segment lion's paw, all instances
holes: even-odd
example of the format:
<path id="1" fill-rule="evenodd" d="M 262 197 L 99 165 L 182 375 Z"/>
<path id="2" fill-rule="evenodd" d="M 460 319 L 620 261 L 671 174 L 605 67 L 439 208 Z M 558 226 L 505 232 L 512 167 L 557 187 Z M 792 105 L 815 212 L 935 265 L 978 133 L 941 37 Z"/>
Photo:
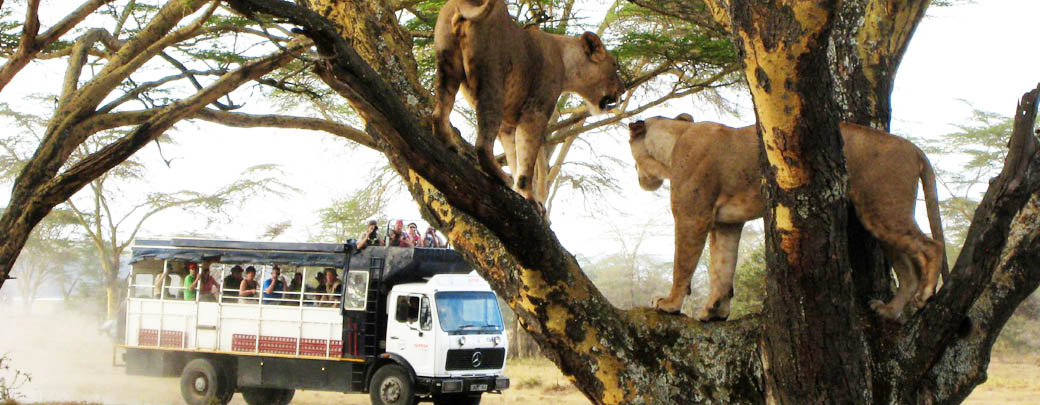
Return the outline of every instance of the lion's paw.
<path id="1" fill-rule="evenodd" d="M 663 297 L 654 299 L 653 308 L 658 311 L 671 314 L 677 314 L 680 312 L 682 304 L 682 298 L 675 300 L 668 297 Z"/>
<path id="2" fill-rule="evenodd" d="M 869 304 L 871 308 L 883 318 L 887 320 L 902 323 L 903 321 L 901 317 L 901 311 L 897 311 L 893 310 L 890 306 L 886 305 L 883 301 L 875 299 L 876 300 L 871 300 Z"/>
<path id="3" fill-rule="evenodd" d="M 702 308 L 696 315 L 696 319 L 702 322 L 725 321 L 728 319 L 728 314 L 726 315 L 719 314 L 717 311 L 711 310 L 707 308 Z"/>

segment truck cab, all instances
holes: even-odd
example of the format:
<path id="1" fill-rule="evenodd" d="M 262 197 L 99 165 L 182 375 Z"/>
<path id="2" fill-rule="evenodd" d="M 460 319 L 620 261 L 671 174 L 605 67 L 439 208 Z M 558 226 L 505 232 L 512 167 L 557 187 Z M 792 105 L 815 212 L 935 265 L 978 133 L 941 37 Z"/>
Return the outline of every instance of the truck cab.
<path id="1" fill-rule="evenodd" d="M 443 394 L 485 391 L 494 387 L 502 388 L 507 382 L 497 380 L 504 368 L 506 349 L 506 337 L 497 298 L 487 282 L 474 273 L 436 275 L 424 282 L 401 284 L 392 288 L 389 297 L 387 340 L 386 352 L 399 356 L 412 366 L 417 377 L 417 390 Z"/>
<path id="2" fill-rule="evenodd" d="M 408 404 L 425 401 L 441 404 L 478 404 L 483 394 L 508 389 L 510 380 L 503 375 L 507 343 L 497 297 L 488 284 L 451 249 L 372 246 L 357 251 L 352 244 L 252 242 L 173 238 L 168 240 L 138 240 L 133 247 L 124 326 L 124 344 L 120 345 L 128 374 L 181 377 L 181 391 L 188 404 L 226 403 L 238 392 L 251 404 L 289 404 L 296 389 L 368 393 L 374 404 Z M 194 283 L 195 294 L 188 294 L 188 283 L 180 282 L 211 274 L 217 280 L 224 280 L 235 268 L 243 268 L 264 292 L 259 294 L 248 282 Z M 303 278 L 278 293 L 267 293 L 267 280 L 275 280 L 274 275 Z"/>

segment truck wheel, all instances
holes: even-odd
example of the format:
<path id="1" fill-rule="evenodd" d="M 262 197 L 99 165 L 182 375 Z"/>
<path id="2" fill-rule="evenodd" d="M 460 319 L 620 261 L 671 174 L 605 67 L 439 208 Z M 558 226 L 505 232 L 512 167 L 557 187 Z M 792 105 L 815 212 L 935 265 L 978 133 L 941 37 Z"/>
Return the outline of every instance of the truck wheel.
<path id="1" fill-rule="evenodd" d="M 295 389 L 289 389 L 266 388 L 254 387 L 242 387 L 241 390 L 243 397 L 248 404 L 253 405 L 286 405 L 290 403 L 294 395 Z"/>
<path id="2" fill-rule="evenodd" d="M 479 405 L 481 398 L 481 394 L 441 394 L 433 397 L 433 401 L 435 405 Z"/>
<path id="3" fill-rule="evenodd" d="M 223 376 L 209 359 L 197 358 L 189 362 L 182 371 L 181 378 L 181 387 L 182 395 L 186 403 L 193 405 L 225 404 L 231 399 L 227 394 L 227 384 Z"/>
<path id="4" fill-rule="evenodd" d="M 413 384 L 408 374 L 404 368 L 396 364 L 388 364 L 378 369 L 371 379 L 369 389 L 371 401 L 373 405 L 410 405 L 415 403 L 414 390 Z"/>

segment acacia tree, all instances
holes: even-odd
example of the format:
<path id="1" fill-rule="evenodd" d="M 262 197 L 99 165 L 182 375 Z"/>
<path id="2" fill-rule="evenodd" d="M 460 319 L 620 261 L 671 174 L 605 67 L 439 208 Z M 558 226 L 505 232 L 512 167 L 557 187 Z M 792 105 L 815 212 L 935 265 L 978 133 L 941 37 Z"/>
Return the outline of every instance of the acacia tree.
<path id="1" fill-rule="evenodd" d="M 765 143 L 784 146 L 778 153 L 791 162 L 765 159 L 767 176 L 774 184 L 767 194 L 776 212 L 767 217 L 767 298 L 764 315 L 705 325 L 688 318 L 613 307 L 593 285 L 540 217 L 537 208 L 478 169 L 473 161 L 448 151 L 429 131 L 430 101 L 418 77 L 409 36 L 403 32 L 389 3 L 356 0 L 307 0 L 302 6 L 278 0 L 234 0 L 229 3 L 248 15 L 274 15 L 301 28 L 322 57 L 316 72 L 333 90 L 344 96 L 366 123 L 366 130 L 404 180 L 426 219 L 446 233 L 458 251 L 475 266 L 514 311 L 544 351 L 595 403 L 780 402 L 957 402 L 983 380 L 990 346 L 1012 310 L 1040 283 L 1040 270 L 1031 265 L 1040 253 L 1040 147 L 1031 132 L 1039 89 L 1024 97 L 1004 170 L 981 203 L 952 277 L 931 303 L 904 325 L 880 324 L 865 306 L 875 281 L 850 276 L 850 253 L 844 239 L 844 174 L 836 122 L 844 115 L 839 95 L 858 94 L 864 101 L 878 98 L 890 84 L 901 54 L 924 9 L 925 2 L 883 1 L 709 1 L 709 15 L 737 35 Z M 864 49 L 848 54 L 838 69 L 825 49 Z M 841 78 L 865 78 L 867 85 L 850 85 Z M 818 380 L 791 372 L 796 363 Z M 830 297 L 816 309 L 803 306 Z M 794 114 L 776 114 L 788 106 Z M 852 40 L 861 34 L 874 41 Z M 819 215 L 810 219 L 800 209 Z M 782 207 L 800 207 L 784 214 Z"/>
<path id="2" fill-rule="evenodd" d="M 434 140 L 423 120 L 430 112 L 408 64 L 406 40 L 383 3 L 309 0 L 305 9 L 277 0 L 236 0 L 242 10 L 280 16 L 300 26 L 329 60 L 319 68 L 324 79 L 350 102 L 366 122 L 370 133 L 386 142 L 385 154 L 406 182 L 426 218 L 446 232 L 456 248 L 474 264 L 504 298 L 542 348 L 593 402 L 601 403 L 765 402 L 767 398 L 780 402 L 957 402 L 982 381 L 991 343 L 1012 310 L 1040 281 L 1040 273 L 1026 264 L 1037 257 L 1040 177 L 1037 141 L 1031 134 L 1037 91 L 1024 98 L 1020 113 L 1023 130 L 1017 130 L 1003 173 L 979 207 L 963 254 L 946 285 L 932 301 L 905 325 L 879 324 L 860 297 L 870 295 L 872 285 L 852 276 L 846 235 L 845 175 L 836 123 L 845 116 L 840 95 L 861 94 L 860 100 L 886 101 L 898 60 L 927 2 L 794 2 L 708 1 L 710 16 L 736 33 L 765 143 L 772 146 L 765 172 L 773 185 L 769 191 L 767 300 L 765 314 L 729 322 L 703 325 L 683 317 L 667 316 L 644 310 L 620 311 L 607 302 L 541 221 L 535 209 Z M 832 41 L 857 50 L 840 61 L 846 65 L 838 70 L 827 51 Z M 855 34 L 888 41 L 855 41 Z M 865 77 L 865 85 L 849 85 Z"/>

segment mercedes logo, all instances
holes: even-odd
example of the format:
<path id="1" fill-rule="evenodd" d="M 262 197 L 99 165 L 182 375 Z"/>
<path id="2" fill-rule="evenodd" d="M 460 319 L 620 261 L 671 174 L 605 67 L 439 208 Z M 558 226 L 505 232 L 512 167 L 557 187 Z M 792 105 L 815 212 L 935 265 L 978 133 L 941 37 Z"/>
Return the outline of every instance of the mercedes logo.
<path id="1" fill-rule="evenodd" d="M 482 356 L 481 352 L 475 352 L 472 357 L 471 362 L 474 368 L 480 367 L 482 363 Z"/>

